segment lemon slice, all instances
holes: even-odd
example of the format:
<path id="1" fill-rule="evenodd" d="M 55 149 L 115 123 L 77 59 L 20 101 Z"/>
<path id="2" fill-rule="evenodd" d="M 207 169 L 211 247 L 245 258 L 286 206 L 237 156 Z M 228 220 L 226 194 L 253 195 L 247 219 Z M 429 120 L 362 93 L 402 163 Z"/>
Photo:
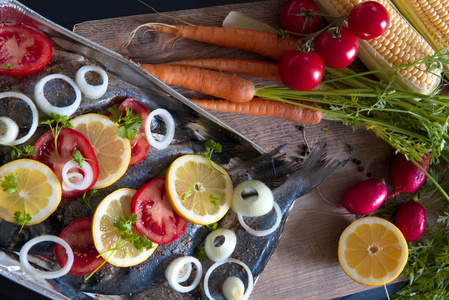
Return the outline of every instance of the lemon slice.
<path id="1" fill-rule="evenodd" d="M 231 205 L 233 189 L 231 178 L 223 168 L 212 162 L 216 169 L 213 168 L 205 157 L 198 155 L 185 155 L 176 159 L 170 166 L 167 172 L 166 179 L 166 186 L 167 194 L 174 210 L 184 219 L 195 224 L 202 225 L 212 224 L 220 220 L 227 212 Z M 211 202 L 211 195 L 215 198 L 220 199 L 218 205 Z"/>
<path id="2" fill-rule="evenodd" d="M 132 196 L 135 194 L 136 190 L 126 188 L 122 188 L 113 192 L 104 198 L 97 208 L 94 214 L 92 224 L 92 229 L 94 244 L 98 252 L 111 264 L 120 267 L 128 267 L 136 265 L 144 261 L 153 254 L 158 244 L 153 243 L 153 248 L 149 250 L 144 249 L 140 250 L 136 249 L 131 243 L 125 241 L 120 238 L 120 231 L 113 225 L 119 218 L 128 214 L 131 212 L 131 204 Z M 134 235 L 142 236 L 133 225 L 132 229 Z M 118 250 L 106 251 L 122 244 L 125 245 Z"/>
<path id="3" fill-rule="evenodd" d="M 365 217 L 355 221 L 344 230 L 340 238 L 338 248 L 338 255 L 340 264 L 344 272 L 352 279 L 357 282 L 365 285 L 376 286 L 383 285 L 390 282 L 399 276 L 407 261 L 408 255 L 408 247 L 405 239 L 399 229 L 391 223 L 384 219 L 376 217 Z"/>
<path id="4" fill-rule="evenodd" d="M 27 159 L 19 159 L 6 164 L 0 167 L 0 180 L 3 180 L 5 176 L 13 174 L 17 175 L 16 181 L 18 186 L 13 193 L 9 194 L 0 187 L 0 217 L 9 222 L 15 223 L 14 214 L 17 211 L 22 212 L 24 211 L 31 215 L 32 219 L 27 225 L 37 224 L 43 221 L 51 215 L 57 208 L 61 200 L 62 191 L 59 181 L 53 171 L 46 165 L 35 160 Z"/>
<path id="5" fill-rule="evenodd" d="M 131 148 L 129 140 L 119 137 L 118 132 L 118 125 L 114 123 L 107 117 L 103 115 L 91 113 L 79 116 L 71 120 L 74 129 L 83 134 L 90 142 L 96 154 L 99 166 L 99 177 L 92 189 L 98 189 L 106 187 L 112 184 L 122 177 L 128 167 L 131 157 Z"/>

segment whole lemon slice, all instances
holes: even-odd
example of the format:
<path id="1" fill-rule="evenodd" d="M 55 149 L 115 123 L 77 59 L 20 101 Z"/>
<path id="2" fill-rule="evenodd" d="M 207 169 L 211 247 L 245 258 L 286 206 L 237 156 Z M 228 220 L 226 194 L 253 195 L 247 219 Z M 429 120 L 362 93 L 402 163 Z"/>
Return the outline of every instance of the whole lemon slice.
<path id="1" fill-rule="evenodd" d="M 377 286 L 386 284 L 397 278 L 403 269 L 408 259 L 408 247 L 405 239 L 401 232 L 396 226 L 384 219 L 376 217 L 366 217 L 357 220 L 350 224 L 343 232 L 340 238 L 338 248 L 338 255 L 340 264 L 344 272 L 353 280 L 364 285 Z"/>
<path id="2" fill-rule="evenodd" d="M 231 179 L 228 173 L 220 166 L 208 160 L 203 156 L 197 155 L 185 155 L 176 159 L 170 166 L 167 172 L 166 179 L 166 188 L 169 199 L 175 211 L 184 219 L 195 224 L 202 225 L 211 224 L 220 220 L 227 212 L 230 208 L 232 199 L 233 187 Z"/>
<path id="3" fill-rule="evenodd" d="M 149 250 L 144 249 L 140 250 L 136 249 L 132 243 L 125 241 L 121 238 L 119 229 L 113 225 L 120 217 L 125 216 L 131 212 L 131 202 L 136 190 L 126 188 L 122 188 L 113 192 L 104 198 L 95 211 L 92 223 L 92 231 L 94 243 L 97 250 L 103 257 L 106 260 L 113 265 L 120 267 L 127 267 L 136 265 L 146 260 L 152 255 L 158 245 L 153 242 L 153 247 Z M 132 229 L 133 235 L 142 236 L 133 225 Z M 118 250 L 111 250 L 118 246 Z"/>
<path id="4" fill-rule="evenodd" d="M 17 212 L 30 214 L 31 220 L 27 225 L 37 224 L 43 221 L 51 215 L 57 208 L 61 200 L 62 192 L 60 183 L 53 171 L 49 167 L 42 163 L 35 160 L 27 159 L 20 159 L 8 163 L 0 167 L 0 180 L 4 180 L 8 176 L 15 175 L 17 187 L 9 193 L 0 188 L 0 217 L 9 222 L 15 223 L 14 213 Z"/>
<path id="5" fill-rule="evenodd" d="M 98 114 L 92 113 L 79 116 L 71 120 L 74 129 L 83 134 L 90 142 L 96 154 L 99 166 L 99 177 L 92 189 L 98 189 L 106 187 L 112 184 L 122 177 L 128 167 L 131 157 L 131 148 L 129 140 L 121 138 L 118 134 L 118 125 L 112 122 L 108 117 Z"/>

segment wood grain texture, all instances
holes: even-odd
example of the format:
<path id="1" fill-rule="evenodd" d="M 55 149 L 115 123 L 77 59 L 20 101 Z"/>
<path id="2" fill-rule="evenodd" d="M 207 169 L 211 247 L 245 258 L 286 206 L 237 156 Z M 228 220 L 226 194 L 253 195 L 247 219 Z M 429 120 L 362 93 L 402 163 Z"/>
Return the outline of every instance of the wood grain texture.
<path id="1" fill-rule="evenodd" d="M 353 132 L 351 128 L 328 121 L 323 121 L 316 125 L 302 125 L 288 121 L 267 117 L 250 116 L 227 113 L 213 112 L 212 114 L 269 151 L 283 144 L 288 143 L 284 151 L 291 160 L 299 159 L 306 143 L 313 145 L 314 141 L 325 138 L 333 141 L 335 157 L 349 159 L 347 165 L 319 187 L 320 194 L 316 191 L 298 199 L 291 212 L 280 243 L 272 258 L 259 278 L 250 299 L 328 299 L 346 295 L 371 288 L 356 283 L 344 274 L 339 265 L 337 255 L 338 240 L 341 233 L 354 217 L 346 213 L 344 209 L 334 207 L 326 203 L 321 197 L 335 203 L 340 203 L 345 190 L 357 182 L 372 177 L 382 179 L 388 176 L 388 166 L 393 154 L 393 150 L 369 131 L 361 130 Z M 74 31 L 79 34 L 122 54 L 137 62 L 144 63 L 160 63 L 183 59 L 218 57 L 241 58 L 261 58 L 247 52 L 219 47 L 177 38 L 142 29 L 138 31 L 128 46 L 125 46 L 131 32 L 139 26 L 148 22 L 187 23 L 206 25 L 219 25 L 230 10 L 236 10 L 279 28 L 279 12 L 285 1 L 275 0 L 243 4 L 212 7 L 201 9 L 171 12 L 160 15 L 150 12 L 140 15 L 109 19 L 89 21 L 75 26 Z M 274 83 L 254 79 L 256 85 L 265 85 Z M 192 96 L 188 91 L 174 88 L 187 97 Z"/>

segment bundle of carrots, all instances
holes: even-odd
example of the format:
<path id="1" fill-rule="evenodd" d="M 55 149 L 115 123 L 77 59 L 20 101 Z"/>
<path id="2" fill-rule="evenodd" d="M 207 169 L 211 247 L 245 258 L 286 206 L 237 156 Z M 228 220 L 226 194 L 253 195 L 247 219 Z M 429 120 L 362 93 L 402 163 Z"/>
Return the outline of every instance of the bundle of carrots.
<path id="1" fill-rule="evenodd" d="M 164 64 L 140 64 L 143 68 L 165 83 L 182 87 L 221 99 L 199 100 L 191 99 L 194 103 L 207 110 L 276 117 L 304 124 L 315 124 L 321 121 L 322 113 L 314 109 L 257 97 L 256 88 L 251 80 L 235 74 L 245 75 L 280 82 L 277 62 L 268 61 L 217 58 L 215 59 L 196 59 L 177 61 Z M 248 29 L 184 25 L 170 25 L 159 23 L 150 23 L 139 26 L 132 34 L 131 38 L 143 26 L 160 32 L 207 43 L 250 51 L 277 60 L 285 53 L 297 48 L 297 40 L 289 37 L 281 39 L 273 33 L 264 32 Z M 319 106 L 309 103 L 310 106 Z"/>

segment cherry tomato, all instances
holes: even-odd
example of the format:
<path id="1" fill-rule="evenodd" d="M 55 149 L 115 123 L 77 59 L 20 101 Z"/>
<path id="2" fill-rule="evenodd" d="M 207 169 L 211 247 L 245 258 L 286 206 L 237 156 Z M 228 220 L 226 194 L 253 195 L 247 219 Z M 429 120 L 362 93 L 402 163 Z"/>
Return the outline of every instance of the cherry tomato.
<path id="1" fill-rule="evenodd" d="M 352 34 L 346 25 L 339 28 L 339 37 L 334 37 L 335 33 L 330 32 L 327 30 L 319 34 L 315 39 L 315 51 L 321 58 L 325 66 L 336 69 L 348 67 L 352 63 L 357 56 L 358 48 L 358 40 L 356 36 Z"/>
<path id="2" fill-rule="evenodd" d="M 127 106 L 133 112 L 140 115 L 143 120 L 140 129 L 140 131 L 134 139 L 130 141 L 131 145 L 131 160 L 129 165 L 133 165 L 145 159 L 150 146 L 148 141 L 145 135 L 145 123 L 147 118 L 150 113 L 148 109 L 139 101 L 133 98 L 127 98 L 117 107 L 124 113 Z"/>
<path id="3" fill-rule="evenodd" d="M 83 219 L 78 219 L 70 223 L 62 232 L 59 237 L 66 241 L 72 249 L 74 256 L 74 262 L 69 272 L 71 274 L 80 276 L 90 274 L 104 262 L 103 256 L 97 257 L 99 254 L 94 245 L 92 234 L 92 218 L 81 218 Z M 59 244 L 55 244 L 54 249 L 55 257 L 59 265 L 63 267 L 67 262 L 68 257 L 65 248 Z"/>
<path id="4" fill-rule="evenodd" d="M 58 178 L 61 183 L 62 181 L 62 171 L 64 166 L 69 160 L 73 159 L 73 153 L 76 149 L 81 153 L 85 160 L 84 163 L 88 163 L 92 167 L 93 175 L 93 181 L 87 189 L 79 190 L 68 190 L 62 189 L 62 197 L 75 197 L 82 194 L 91 188 L 97 181 L 99 173 L 99 167 L 95 153 L 90 143 L 84 135 L 73 129 L 65 127 L 62 127 L 57 139 L 57 143 L 58 155 L 56 155 L 55 146 L 55 140 L 51 131 L 47 131 L 34 143 L 35 153 L 31 158 L 39 161 L 45 164 L 51 168 Z M 77 169 L 80 174 L 84 175 L 83 170 Z"/>
<path id="5" fill-rule="evenodd" d="M 33 29 L 20 25 L 2 25 L 0 28 L 0 74 L 15 76 L 23 76 L 33 74 L 43 69 L 49 62 L 51 58 L 53 49 L 49 40 L 42 34 Z"/>
<path id="6" fill-rule="evenodd" d="M 292 32 L 300 34 L 304 34 L 311 33 L 316 31 L 320 28 L 321 24 L 321 15 L 313 15 L 306 10 L 312 10 L 316 12 L 320 12 L 319 7 L 311 0 L 290 0 L 282 7 L 281 14 L 281 25 L 283 29 Z M 305 16 L 297 16 L 302 13 Z"/>
<path id="7" fill-rule="evenodd" d="M 184 232 L 188 223 L 178 215 L 176 213 L 171 206 L 166 193 L 165 182 L 165 177 L 158 177 L 143 185 L 135 194 L 132 199 L 131 208 L 132 213 L 137 215 L 136 227 L 141 234 L 144 235 L 153 242 L 160 244 L 167 244 L 172 242 L 179 238 Z"/>
<path id="8" fill-rule="evenodd" d="M 324 65 L 319 55 L 314 52 L 310 51 L 306 53 L 298 51 L 289 51 L 281 58 L 279 66 L 279 74 L 282 81 L 289 88 L 300 91 L 306 91 L 315 88 L 320 82 L 324 73 Z"/>
<path id="9" fill-rule="evenodd" d="M 361 39 L 369 40 L 381 36 L 387 29 L 389 25 L 389 16 L 388 12 L 385 7 L 381 4 L 377 2 L 373 1 L 365 1 L 367 2 L 362 2 L 357 5 L 353 7 L 349 13 L 348 19 L 348 26 L 352 33 Z"/>

